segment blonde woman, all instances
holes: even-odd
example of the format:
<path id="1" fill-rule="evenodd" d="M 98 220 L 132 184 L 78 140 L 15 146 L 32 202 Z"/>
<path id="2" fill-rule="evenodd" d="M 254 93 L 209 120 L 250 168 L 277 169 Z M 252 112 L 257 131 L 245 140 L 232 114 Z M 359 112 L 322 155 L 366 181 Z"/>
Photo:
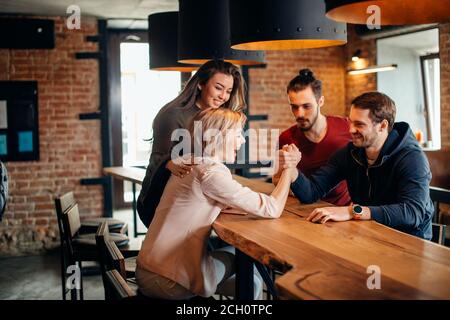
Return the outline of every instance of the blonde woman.
<path id="1" fill-rule="evenodd" d="M 188 82 L 180 95 L 163 107 L 158 113 L 153 122 L 153 134 L 151 155 L 137 203 L 137 209 L 141 220 L 147 228 L 150 224 L 166 183 L 171 174 L 182 177 L 190 173 L 192 168 L 188 165 L 181 164 L 177 165 L 170 161 L 170 155 L 173 144 L 170 137 L 175 129 L 187 129 L 195 116 L 200 112 L 209 108 L 225 107 L 234 110 L 240 110 L 245 107 L 244 92 L 244 81 L 238 67 L 222 60 L 211 60 L 201 66 Z"/>
<path id="2" fill-rule="evenodd" d="M 142 294 L 152 297 L 166 299 L 187 299 L 195 296 L 210 297 L 214 292 L 234 296 L 234 284 L 229 280 L 234 274 L 234 256 L 231 250 L 223 249 L 208 252 L 207 242 L 211 232 L 213 223 L 223 208 L 230 207 L 264 218 L 278 218 L 282 213 L 289 191 L 289 186 L 296 174 L 296 163 L 283 171 L 278 184 L 270 195 L 255 192 L 234 180 L 230 171 L 223 163 L 235 160 L 237 151 L 245 141 L 242 135 L 242 129 L 246 118 L 243 113 L 224 108 L 204 110 L 195 118 L 201 126 L 203 134 L 200 138 L 202 154 L 194 157 L 195 164 L 191 173 L 183 178 L 173 175 L 169 179 L 148 231 L 137 260 L 136 279 Z M 255 296 L 260 296 L 262 289 L 261 280 L 255 279 Z M 182 158 L 191 163 L 193 155 L 186 155 Z M 209 134 L 208 140 L 203 138 Z"/>

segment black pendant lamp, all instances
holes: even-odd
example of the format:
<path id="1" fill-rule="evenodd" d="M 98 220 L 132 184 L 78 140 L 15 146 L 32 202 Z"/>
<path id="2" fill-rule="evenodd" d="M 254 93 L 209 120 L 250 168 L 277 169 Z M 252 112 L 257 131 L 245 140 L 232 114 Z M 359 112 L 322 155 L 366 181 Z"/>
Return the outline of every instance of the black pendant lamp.
<path id="1" fill-rule="evenodd" d="M 194 65 L 182 64 L 178 62 L 178 52 L 177 48 L 178 34 L 178 12 L 164 12 L 162 13 L 156 13 L 148 16 L 149 42 L 149 62 L 151 70 L 172 71 L 189 72 L 198 69 L 199 65 Z"/>
<path id="2" fill-rule="evenodd" d="M 265 56 L 264 52 L 258 51 L 244 51 L 231 49 L 230 42 L 229 0 L 179 0 L 178 58 L 179 62 L 186 63 L 194 63 L 201 64 L 212 59 L 222 59 L 237 65 L 258 65 L 264 63 Z"/>
<path id="3" fill-rule="evenodd" d="M 279 50 L 313 48 L 341 45 L 347 43 L 347 35 L 346 24 L 333 21 L 325 17 L 325 3 L 321 0 L 230 0 L 230 19 L 232 48 L 250 50 Z"/>
<path id="4" fill-rule="evenodd" d="M 379 9 L 380 25 L 399 25 L 418 24 L 439 23 L 450 22 L 450 0 L 381 0 L 325 0 L 326 4 L 327 17 L 337 21 L 359 24 L 366 24 L 371 15 L 376 14 L 370 6 L 376 5 Z"/>

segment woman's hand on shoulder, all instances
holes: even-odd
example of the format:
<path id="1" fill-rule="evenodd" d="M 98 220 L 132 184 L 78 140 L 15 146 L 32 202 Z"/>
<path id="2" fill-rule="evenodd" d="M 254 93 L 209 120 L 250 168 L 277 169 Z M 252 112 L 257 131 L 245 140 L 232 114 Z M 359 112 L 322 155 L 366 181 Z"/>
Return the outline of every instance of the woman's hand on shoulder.
<path id="1" fill-rule="evenodd" d="M 174 175 L 178 177 L 182 178 L 187 175 L 191 173 L 193 169 L 193 166 L 188 164 L 183 164 L 185 163 L 177 162 L 175 165 L 174 161 L 170 160 L 166 165 L 166 168 Z"/>

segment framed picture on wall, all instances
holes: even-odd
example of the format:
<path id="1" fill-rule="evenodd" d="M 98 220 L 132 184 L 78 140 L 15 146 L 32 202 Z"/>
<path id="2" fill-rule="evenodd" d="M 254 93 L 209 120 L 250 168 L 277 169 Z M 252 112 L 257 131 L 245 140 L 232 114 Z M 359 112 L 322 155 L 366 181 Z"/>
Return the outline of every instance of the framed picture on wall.
<path id="1" fill-rule="evenodd" d="M 38 111 L 38 90 L 36 81 L 0 81 L 0 160 L 5 161 L 28 161 L 39 160 L 39 134 Z"/>

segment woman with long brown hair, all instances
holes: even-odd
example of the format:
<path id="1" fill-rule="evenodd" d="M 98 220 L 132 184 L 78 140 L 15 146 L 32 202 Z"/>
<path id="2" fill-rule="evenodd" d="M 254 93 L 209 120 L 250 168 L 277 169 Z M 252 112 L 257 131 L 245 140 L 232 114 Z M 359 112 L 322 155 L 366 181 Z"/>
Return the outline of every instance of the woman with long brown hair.
<path id="1" fill-rule="evenodd" d="M 220 60 L 211 60 L 202 65 L 187 83 L 180 95 L 163 107 L 158 113 L 153 122 L 153 134 L 151 155 L 137 203 L 137 209 L 140 217 L 145 226 L 148 228 L 170 174 L 181 177 L 191 172 L 192 168 L 186 164 L 175 165 L 170 159 L 171 150 L 174 144 L 171 140 L 172 133 L 177 129 L 187 129 L 193 118 L 201 111 L 206 109 L 223 107 L 233 110 L 241 110 L 245 108 L 244 89 L 244 82 L 238 67 L 228 62 Z"/>

